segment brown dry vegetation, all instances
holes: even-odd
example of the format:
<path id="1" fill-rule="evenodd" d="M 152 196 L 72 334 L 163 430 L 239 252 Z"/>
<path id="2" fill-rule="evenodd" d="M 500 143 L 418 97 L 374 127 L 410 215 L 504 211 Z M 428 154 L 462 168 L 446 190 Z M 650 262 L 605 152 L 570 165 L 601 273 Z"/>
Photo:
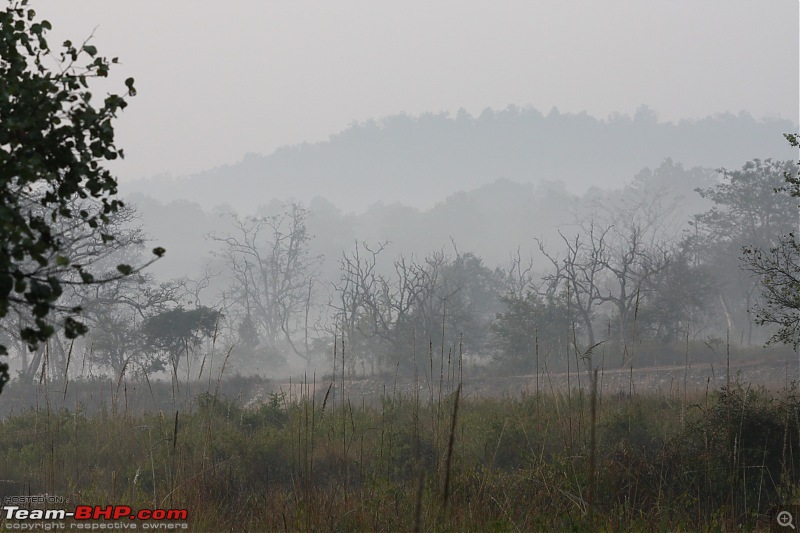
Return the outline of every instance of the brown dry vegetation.
<path id="1" fill-rule="evenodd" d="M 188 508 L 193 531 L 248 531 L 577 530 L 678 530 L 707 531 L 767 528 L 776 505 L 795 502 L 800 479 L 800 396 L 795 385 L 796 362 L 777 352 L 754 366 L 733 357 L 730 372 L 707 361 L 690 366 L 607 370 L 598 373 L 598 396 L 593 396 L 590 375 L 541 374 L 522 378 L 478 377 L 435 368 L 432 381 L 422 372 L 417 377 L 356 380 L 314 376 L 284 384 L 234 377 L 210 384 L 180 384 L 117 382 L 106 380 L 12 384 L 0 400 L 5 412 L 0 433 L 1 495 L 39 493 L 65 495 L 71 504 L 122 504 L 137 508 Z M 753 383 L 750 376 L 771 378 L 770 388 Z M 648 380 L 672 385 L 645 387 Z"/>

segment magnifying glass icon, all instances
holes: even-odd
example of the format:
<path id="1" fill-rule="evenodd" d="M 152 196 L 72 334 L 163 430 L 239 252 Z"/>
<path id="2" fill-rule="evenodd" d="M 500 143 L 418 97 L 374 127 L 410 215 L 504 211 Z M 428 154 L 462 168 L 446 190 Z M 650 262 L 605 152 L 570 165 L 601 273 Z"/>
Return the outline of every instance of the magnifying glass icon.
<path id="1" fill-rule="evenodd" d="M 794 530 L 796 529 L 793 523 L 793 515 L 788 511 L 785 510 L 778 513 L 776 518 L 778 523 L 781 527 L 790 527 Z"/>

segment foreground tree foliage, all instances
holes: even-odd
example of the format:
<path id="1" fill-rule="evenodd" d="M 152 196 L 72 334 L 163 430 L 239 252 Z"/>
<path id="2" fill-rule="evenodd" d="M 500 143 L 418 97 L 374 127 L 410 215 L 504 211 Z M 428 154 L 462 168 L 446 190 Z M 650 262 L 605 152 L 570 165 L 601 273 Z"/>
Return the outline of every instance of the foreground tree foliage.
<path id="1" fill-rule="evenodd" d="M 781 238 L 794 230 L 799 222 L 796 202 L 788 194 L 774 194 L 784 187 L 786 174 L 793 172 L 793 161 L 778 161 L 754 159 L 735 171 L 723 170 L 722 181 L 709 188 L 696 190 L 701 196 L 713 202 L 712 208 L 695 216 L 690 223 L 692 231 L 685 242 L 686 248 L 691 254 L 693 264 L 710 266 L 714 271 L 720 305 L 728 330 L 742 332 L 747 343 L 752 345 L 754 333 L 751 310 L 759 304 L 759 280 L 741 269 L 742 248 L 767 251 L 778 246 Z"/>
<path id="2" fill-rule="evenodd" d="M 37 21 L 35 12 L 27 7 L 27 0 L 11 1 L 0 14 L 0 319 L 6 321 L 11 311 L 32 316 L 32 322 L 20 327 L 19 336 L 31 348 L 50 337 L 59 328 L 63 328 L 65 337 L 74 338 L 85 333 L 88 327 L 73 317 L 81 308 L 58 306 L 67 277 L 77 276 L 70 284 L 96 283 L 88 264 L 75 261 L 64 248 L 70 236 L 88 229 L 97 231 L 94 236 L 100 244 L 112 241 L 115 237 L 100 229 L 123 204 L 115 198 L 118 182 L 102 164 L 124 155 L 115 143 L 112 121 L 127 104 L 123 96 L 109 93 L 100 103 L 94 100 L 88 84 L 94 78 L 107 77 L 111 64 L 118 62 L 98 55 L 96 48 L 86 42 L 78 46 L 66 40 L 59 52 L 52 50 L 45 37 L 52 24 L 45 20 Z M 0 366 L 0 388 L 8 379 L 7 364 Z M 128 265 L 118 265 L 118 275 L 129 275 L 134 269 Z M 54 310 L 67 312 L 60 324 L 53 323 Z M 125 81 L 129 97 L 134 95 L 133 78 Z M 7 354 L 6 345 L 0 345 L 0 353 Z M 156 256 L 164 251 L 156 248 Z"/>
<path id="3" fill-rule="evenodd" d="M 137 326 L 143 318 L 163 309 L 166 302 L 176 303 L 176 283 L 156 283 L 152 276 L 138 271 L 126 276 L 120 275 L 118 264 L 142 264 L 143 260 L 145 234 L 136 226 L 137 214 L 131 207 L 127 205 L 109 216 L 109 223 L 102 223 L 96 228 L 87 227 L 66 232 L 62 228 L 74 226 L 69 219 L 59 220 L 53 226 L 54 231 L 64 236 L 60 253 L 72 262 L 91 267 L 93 274 L 102 282 L 84 283 L 76 270 L 66 271 L 59 279 L 64 289 L 58 301 L 59 306 L 48 315 L 50 323 L 59 323 L 69 316 L 72 309 L 79 307 L 81 311 L 81 320 L 90 330 L 88 360 L 115 371 L 117 375 L 130 356 L 141 354 L 141 350 L 134 349 Z M 55 331 L 46 343 L 40 343 L 36 350 L 30 351 L 18 332 L 26 326 L 35 326 L 35 316 L 24 308 L 15 307 L 11 315 L 0 323 L 7 349 L 18 356 L 20 381 L 29 382 L 41 377 L 41 371 L 47 368 L 62 375 L 68 371 L 69 354 L 87 345 L 65 337 L 64 331 Z M 99 233 L 114 235 L 114 239 L 104 243 Z"/>
<path id="4" fill-rule="evenodd" d="M 754 306 L 757 323 L 777 325 L 778 329 L 769 342 L 779 342 L 791 345 L 796 349 L 800 344 L 800 245 L 793 230 L 781 236 L 777 243 L 767 248 L 754 245 L 744 247 L 744 269 L 752 273 L 760 283 L 763 300 Z M 784 174 L 785 185 L 774 187 L 773 191 L 778 201 L 791 203 L 795 214 L 794 225 L 789 227 L 796 227 L 797 217 L 797 206 L 793 205 L 800 196 L 800 168 L 787 162 Z M 798 147 L 799 143 L 798 135 L 790 135 L 785 136 L 792 146 Z"/>

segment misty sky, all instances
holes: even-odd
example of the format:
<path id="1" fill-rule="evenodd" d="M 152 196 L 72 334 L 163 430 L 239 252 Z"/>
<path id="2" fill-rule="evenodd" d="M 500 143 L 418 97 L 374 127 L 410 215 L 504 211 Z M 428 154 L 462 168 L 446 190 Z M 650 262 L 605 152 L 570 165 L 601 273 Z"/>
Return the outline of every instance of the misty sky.
<path id="1" fill-rule="evenodd" d="M 68 38 L 78 42 L 96 30 L 93 42 L 104 55 L 120 57 L 114 81 L 120 88 L 125 77 L 135 76 L 138 94 L 117 124 L 118 141 L 128 154 L 126 160 L 113 168 L 123 180 L 168 173 L 178 176 L 237 161 L 248 151 L 266 154 L 283 145 L 324 140 L 353 122 L 404 112 L 414 114 L 464 109 L 477 116 L 485 107 L 532 106 L 546 113 L 555 105 L 562 113 L 583 111 L 603 119 L 613 112 L 632 113 L 643 103 L 654 109 L 663 121 L 745 110 L 757 118 L 776 117 L 798 121 L 799 75 L 798 0 L 743 1 L 713 0 L 463 2 L 293 2 L 184 0 L 111 2 L 107 0 L 31 0 L 31 6 L 52 23 L 51 45 Z"/>

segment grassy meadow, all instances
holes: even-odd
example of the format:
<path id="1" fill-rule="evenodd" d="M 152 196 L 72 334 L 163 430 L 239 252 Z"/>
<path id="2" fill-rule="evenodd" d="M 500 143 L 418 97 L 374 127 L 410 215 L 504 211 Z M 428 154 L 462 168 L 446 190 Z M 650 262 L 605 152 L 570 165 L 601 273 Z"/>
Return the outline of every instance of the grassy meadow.
<path id="1" fill-rule="evenodd" d="M 599 394 L 585 371 L 580 386 L 488 398 L 472 393 L 473 382 L 454 371 L 441 372 L 431 366 L 435 380 L 413 379 L 414 386 L 401 392 L 395 377 L 388 375 L 379 401 L 360 400 L 349 392 L 358 382 L 341 376 L 307 377 L 285 389 L 262 379 L 233 377 L 205 383 L 136 382 L 101 379 L 10 385 L 0 398 L 6 408 L 0 427 L 0 489 L 3 495 L 46 493 L 65 496 L 71 504 L 119 504 L 139 508 L 187 508 L 192 531 L 723 531 L 768 529 L 776 505 L 797 501 L 800 484 L 800 393 L 793 383 L 777 391 L 738 382 L 691 393 L 681 390 Z"/>

